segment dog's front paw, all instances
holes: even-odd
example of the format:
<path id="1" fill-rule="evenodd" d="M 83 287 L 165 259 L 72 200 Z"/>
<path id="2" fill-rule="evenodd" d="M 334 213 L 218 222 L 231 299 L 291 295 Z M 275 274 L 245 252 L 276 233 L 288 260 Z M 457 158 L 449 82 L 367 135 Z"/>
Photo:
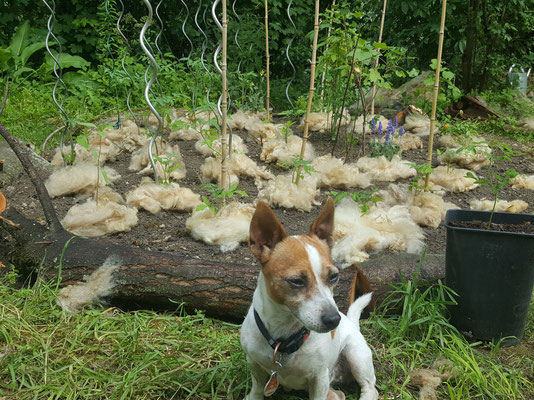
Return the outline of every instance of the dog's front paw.
<path id="1" fill-rule="evenodd" d="M 378 391 L 374 387 L 368 390 L 362 390 L 359 400 L 378 400 Z"/>
<path id="2" fill-rule="evenodd" d="M 328 395 L 327 400 L 345 400 L 345 396 L 343 392 L 337 390 L 331 389 L 330 389 L 328 393 Z"/>

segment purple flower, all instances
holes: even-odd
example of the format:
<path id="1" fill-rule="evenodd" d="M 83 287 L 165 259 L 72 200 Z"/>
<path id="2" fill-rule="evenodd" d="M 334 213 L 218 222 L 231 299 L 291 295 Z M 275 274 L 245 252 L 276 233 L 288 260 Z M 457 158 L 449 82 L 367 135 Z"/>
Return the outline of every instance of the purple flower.
<path id="1" fill-rule="evenodd" d="M 377 127 L 376 121 L 374 117 L 373 117 L 370 122 L 370 125 L 371 129 L 373 132 L 376 131 Z"/>
<path id="2" fill-rule="evenodd" d="M 392 137 L 395 133 L 395 130 L 392 123 L 391 124 L 391 120 L 388 124 L 386 131 L 386 142 L 390 141 Z"/>
<path id="3" fill-rule="evenodd" d="M 399 131 L 398 134 L 399 136 L 403 136 L 405 134 L 405 130 L 403 126 L 401 126 Z"/>
<path id="4" fill-rule="evenodd" d="M 396 115 L 393 122 L 393 126 L 395 127 L 398 127 L 399 126 L 398 122 L 398 118 Z"/>
<path id="5" fill-rule="evenodd" d="M 383 129 L 382 122 L 379 122 L 378 127 L 378 129 L 377 134 L 381 135 L 383 131 Z"/>

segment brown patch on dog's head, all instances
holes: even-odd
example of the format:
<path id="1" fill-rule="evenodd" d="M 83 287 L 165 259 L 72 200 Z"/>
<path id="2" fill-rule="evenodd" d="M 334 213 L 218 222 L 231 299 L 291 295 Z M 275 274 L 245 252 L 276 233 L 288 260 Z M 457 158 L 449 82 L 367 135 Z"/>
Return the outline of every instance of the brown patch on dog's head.
<path id="1" fill-rule="evenodd" d="M 312 225 L 308 234 L 308 235 L 312 236 L 316 236 L 320 239 L 326 242 L 329 247 L 331 248 L 333 244 L 332 236 L 334 228 L 334 217 L 335 209 L 333 199 L 329 197 L 323 209 Z"/>
<path id="2" fill-rule="evenodd" d="M 263 264 L 269 260 L 272 252 L 277 244 L 288 236 L 283 227 L 274 214 L 271 208 L 265 203 L 260 201 L 257 206 L 250 225 L 249 234 L 249 247 L 257 259 Z"/>

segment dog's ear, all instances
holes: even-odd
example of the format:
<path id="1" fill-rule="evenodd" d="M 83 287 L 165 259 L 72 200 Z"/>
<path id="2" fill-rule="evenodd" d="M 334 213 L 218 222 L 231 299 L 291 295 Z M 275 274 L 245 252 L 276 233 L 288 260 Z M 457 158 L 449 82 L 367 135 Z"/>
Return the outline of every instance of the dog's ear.
<path id="1" fill-rule="evenodd" d="M 288 235 L 274 214 L 271 208 L 265 202 L 259 202 L 250 224 L 249 239 L 249 247 L 254 255 L 263 263 L 267 262 L 274 247 Z"/>
<path id="2" fill-rule="evenodd" d="M 316 235 L 319 239 L 324 240 L 331 248 L 333 243 L 332 236 L 334 228 L 334 216 L 335 210 L 334 203 L 331 197 L 329 197 L 323 209 L 310 228 L 309 235 Z"/>

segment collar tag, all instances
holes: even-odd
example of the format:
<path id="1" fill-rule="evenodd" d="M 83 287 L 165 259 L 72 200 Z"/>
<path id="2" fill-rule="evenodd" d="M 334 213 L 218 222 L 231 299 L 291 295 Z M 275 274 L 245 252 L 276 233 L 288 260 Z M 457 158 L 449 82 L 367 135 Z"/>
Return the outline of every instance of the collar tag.
<path id="1" fill-rule="evenodd" d="M 273 371 L 272 370 L 270 378 L 264 388 L 264 395 L 265 397 L 269 397 L 273 395 L 276 391 L 279 385 L 277 374 L 277 372 Z"/>

